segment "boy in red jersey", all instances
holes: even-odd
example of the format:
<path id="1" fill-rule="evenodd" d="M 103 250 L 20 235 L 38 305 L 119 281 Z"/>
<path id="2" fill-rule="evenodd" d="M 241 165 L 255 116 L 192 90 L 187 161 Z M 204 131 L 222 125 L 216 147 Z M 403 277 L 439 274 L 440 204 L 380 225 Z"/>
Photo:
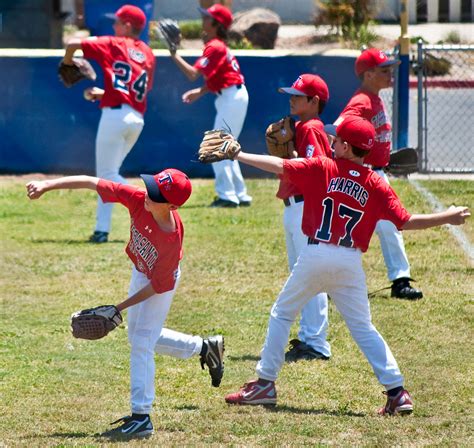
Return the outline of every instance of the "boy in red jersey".
<path id="1" fill-rule="evenodd" d="M 205 80 L 205 84 L 198 88 L 190 90 L 184 93 L 182 98 L 184 103 L 191 104 L 209 92 L 216 95 L 215 106 L 217 112 L 214 122 L 213 129 L 227 129 L 237 140 L 241 132 L 245 119 L 249 100 L 243 77 L 237 60 L 230 52 L 226 45 L 227 31 L 233 20 L 230 10 L 220 4 L 216 4 L 207 9 L 199 8 L 202 15 L 202 25 L 206 41 L 202 56 L 192 65 L 188 64 L 184 59 L 175 52 L 171 52 L 171 56 L 178 67 L 190 81 L 194 81 L 202 75 Z M 217 196 L 211 207 L 225 207 L 250 206 L 252 199 L 247 193 L 246 187 L 238 161 L 225 160 L 212 164 L 215 176 L 215 188 Z"/>
<path id="2" fill-rule="evenodd" d="M 421 229 L 447 224 L 461 225 L 470 214 L 466 207 L 452 207 L 443 212 L 423 215 L 410 215 L 400 202 L 395 193 L 388 184 L 363 163 L 374 144 L 375 130 L 371 123 L 360 117 L 347 115 L 337 128 L 337 136 L 334 145 L 336 159 L 321 157 L 302 159 L 284 160 L 276 157 L 257 155 L 241 152 L 236 156 L 242 162 L 270 172 L 282 175 L 300 188 L 305 200 L 302 229 L 308 240 L 279 296 L 272 308 L 267 335 L 256 370 L 258 379 L 245 384 L 239 391 L 224 397 L 229 404 L 276 404 L 277 398 L 275 381 L 284 362 L 284 351 L 292 323 L 302 308 L 315 294 L 325 291 L 329 294 L 345 321 L 354 339 L 370 363 L 379 381 L 386 389 L 387 402 L 378 412 L 382 415 L 406 414 L 413 412 L 413 403 L 409 394 L 404 388 L 404 379 L 388 346 L 372 323 L 361 256 L 366 250 L 379 218 L 390 220 L 400 230 Z"/>
<path id="3" fill-rule="evenodd" d="M 27 184 L 27 192 L 30 199 L 37 199 L 47 191 L 59 189 L 90 189 L 96 191 L 104 202 L 119 202 L 129 210 L 131 220 L 130 240 L 126 248 L 126 253 L 134 265 L 129 288 L 129 298 L 117 305 L 119 312 L 128 309 L 128 336 L 131 347 L 130 361 L 131 405 L 132 415 L 117 420 L 120 426 L 102 435 L 109 437 L 145 437 L 154 433 L 150 415 L 155 393 L 154 381 L 155 371 L 154 353 L 169 355 L 180 358 L 188 358 L 194 355 L 200 355 L 201 367 L 208 366 L 213 386 L 218 387 L 223 375 L 223 361 L 224 341 L 222 336 L 214 336 L 206 339 L 177 332 L 163 327 L 179 281 L 184 229 L 177 208 L 185 203 L 191 193 L 191 182 L 185 174 L 175 169 L 167 169 L 154 176 L 141 175 L 147 189 L 88 176 L 73 176 L 43 181 L 32 181 Z"/>
<path id="4" fill-rule="evenodd" d="M 107 36 L 73 39 L 68 43 L 63 62 L 72 65 L 72 58 L 76 50 L 82 49 L 85 58 L 96 60 L 104 71 L 104 90 L 95 87 L 85 90 L 85 97 L 91 101 L 100 100 L 99 106 L 102 111 L 96 138 L 96 173 L 98 177 L 126 184 L 126 180 L 118 173 L 123 161 L 138 139 L 144 125 L 144 115 L 147 104 L 147 92 L 152 89 L 155 66 L 155 58 L 150 48 L 139 37 L 146 24 L 146 16 L 140 8 L 132 5 L 125 5 L 116 11 L 114 27 L 115 36 Z M 96 229 L 90 238 L 90 242 L 99 243 L 107 242 L 110 229 L 113 204 L 105 204 L 99 197 L 97 207 Z"/>
<path id="5" fill-rule="evenodd" d="M 386 58 L 385 52 L 372 48 L 361 53 L 355 63 L 355 72 L 361 81 L 361 86 L 355 93 L 341 113 L 336 125 L 347 115 L 357 115 L 370 121 L 374 126 L 376 133 L 374 147 L 364 161 L 388 184 L 389 180 L 384 170 L 389 162 L 391 148 L 392 130 L 389 118 L 386 112 L 384 103 L 379 94 L 381 90 L 391 87 L 394 67 L 399 64 L 398 60 Z M 381 220 L 377 225 L 375 231 L 379 238 L 384 259 L 387 269 L 388 278 L 392 283 L 391 296 L 402 299 L 415 300 L 420 299 L 424 296 L 421 291 L 413 287 L 410 283 L 411 278 L 409 261 L 406 254 L 403 236 L 392 223 L 386 220 Z"/>
<path id="6" fill-rule="evenodd" d="M 312 74 L 301 74 L 291 87 L 282 87 L 278 91 L 290 95 L 290 113 L 299 117 L 299 121 L 295 122 L 295 149 L 298 157 L 305 158 L 320 156 L 332 157 L 332 152 L 322 122 L 318 116 L 323 112 L 329 98 L 329 92 L 326 82 L 319 76 Z M 305 306 L 300 323 L 299 338 L 290 341 L 292 348 L 286 353 L 285 360 L 291 362 L 302 360 L 322 359 L 327 360 L 331 355 L 330 346 L 327 341 L 328 315 L 327 293 L 320 293 Z M 284 205 L 283 221 L 285 233 L 289 270 L 291 272 L 300 252 L 307 243 L 307 238 L 301 229 L 304 202 L 304 198 L 298 186 L 280 175 L 280 182 L 276 196 L 283 201 Z M 316 321 L 320 324 L 318 328 L 314 328 Z"/>

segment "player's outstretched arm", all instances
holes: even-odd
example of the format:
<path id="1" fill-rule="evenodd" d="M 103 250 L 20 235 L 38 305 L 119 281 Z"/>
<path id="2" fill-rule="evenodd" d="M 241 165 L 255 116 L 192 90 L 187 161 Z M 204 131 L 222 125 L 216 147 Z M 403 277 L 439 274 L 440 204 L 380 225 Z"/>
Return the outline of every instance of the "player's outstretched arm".
<path id="1" fill-rule="evenodd" d="M 118 304 L 116 307 L 120 312 L 147 299 L 156 293 L 152 286 L 151 281 L 150 283 L 133 295 L 124 301 Z"/>
<path id="2" fill-rule="evenodd" d="M 248 165 L 250 165 L 265 171 L 277 174 L 283 174 L 283 159 L 278 157 L 266 155 L 260 155 L 247 153 L 240 151 L 235 158 L 237 160 Z"/>
<path id="3" fill-rule="evenodd" d="M 172 59 L 183 74 L 187 77 L 189 81 L 194 81 L 200 77 L 201 73 L 201 72 L 193 66 L 186 62 L 181 56 L 176 53 L 171 53 L 171 57 Z"/>
<path id="4" fill-rule="evenodd" d="M 68 65 L 73 65 L 73 63 L 72 59 L 74 55 L 75 51 L 81 49 L 81 39 L 77 38 L 74 38 L 69 41 L 66 48 L 65 55 L 62 62 Z"/>
<path id="5" fill-rule="evenodd" d="M 457 225 L 462 225 L 469 216 L 470 218 L 470 213 L 468 208 L 463 206 L 452 206 L 442 212 L 431 214 L 414 214 L 405 224 L 401 230 L 419 230 L 439 226 L 446 224 Z"/>
<path id="6" fill-rule="evenodd" d="M 58 189 L 86 189 L 97 190 L 97 185 L 99 181 L 99 178 L 90 176 L 81 175 L 79 176 L 71 176 L 48 180 L 40 181 L 32 181 L 26 184 L 27 194 L 30 199 L 39 199 L 45 192 Z"/>

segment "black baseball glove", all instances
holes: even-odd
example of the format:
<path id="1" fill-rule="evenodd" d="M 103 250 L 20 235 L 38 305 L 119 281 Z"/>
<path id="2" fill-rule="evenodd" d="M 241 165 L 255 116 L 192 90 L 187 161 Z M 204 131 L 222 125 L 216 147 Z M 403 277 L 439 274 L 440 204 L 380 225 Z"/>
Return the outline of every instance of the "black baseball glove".
<path id="1" fill-rule="evenodd" d="M 181 31 L 178 22 L 174 20 L 170 19 L 164 19 L 159 21 L 156 31 L 158 36 L 167 47 L 171 53 L 176 53 L 180 43 L 181 39 Z"/>
<path id="2" fill-rule="evenodd" d="M 395 151 L 390 154 L 390 160 L 387 169 L 389 173 L 395 176 L 407 176 L 407 175 L 418 171 L 418 155 L 416 149 L 412 148 L 402 148 Z"/>

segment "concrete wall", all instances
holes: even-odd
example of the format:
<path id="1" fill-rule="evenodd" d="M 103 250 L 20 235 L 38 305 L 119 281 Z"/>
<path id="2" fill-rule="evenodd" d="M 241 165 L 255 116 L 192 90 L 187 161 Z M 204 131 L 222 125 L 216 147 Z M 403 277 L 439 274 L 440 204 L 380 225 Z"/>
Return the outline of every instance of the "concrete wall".
<path id="1" fill-rule="evenodd" d="M 95 159 L 94 141 L 100 113 L 96 104 L 85 101 L 82 96 L 83 89 L 93 84 L 83 82 L 69 89 L 64 88 L 57 79 L 56 71 L 62 52 L 44 56 L 38 51 L 27 56 L 13 55 L 0 57 L 0 83 L 4 86 L 0 111 L 0 134 L 2 138 L 0 149 L 0 172 L 7 173 L 41 172 L 46 173 L 94 173 Z M 125 161 L 122 173 L 135 175 L 144 172 L 153 172 L 171 166 L 184 170 L 192 176 L 212 177 L 211 167 L 196 163 L 196 153 L 203 131 L 212 127 L 215 113 L 212 94 L 191 105 L 181 103 L 181 93 L 199 84 L 189 83 L 163 51 L 157 51 L 157 70 L 152 91 L 149 96 L 149 108 L 145 118 L 145 128 L 136 145 Z M 236 52 L 245 77 L 250 96 L 249 110 L 240 140 L 245 149 L 258 153 L 265 153 L 264 132 L 268 124 L 289 113 L 288 96 L 277 92 L 278 87 L 290 85 L 300 73 L 319 73 L 328 82 L 331 98 L 322 119 L 332 123 L 359 83 L 353 73 L 354 58 L 337 56 L 277 56 L 274 52 L 262 51 L 245 56 Z M 245 174 L 252 175 L 258 172 L 245 168 Z M 102 85 L 100 74 L 95 85 Z M 188 57 L 189 62 L 196 57 Z"/>

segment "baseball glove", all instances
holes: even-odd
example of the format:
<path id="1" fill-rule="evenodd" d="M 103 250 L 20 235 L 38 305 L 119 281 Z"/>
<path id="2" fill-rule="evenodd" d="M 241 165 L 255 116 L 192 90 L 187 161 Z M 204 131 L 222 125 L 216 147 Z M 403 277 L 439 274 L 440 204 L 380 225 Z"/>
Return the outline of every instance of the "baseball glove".
<path id="1" fill-rule="evenodd" d="M 74 85 L 84 79 L 88 79 L 94 81 L 97 76 L 92 66 L 86 59 L 80 58 L 73 58 L 73 65 L 68 65 L 63 62 L 61 62 L 58 68 L 58 75 L 61 82 L 68 88 L 72 87 Z"/>
<path id="2" fill-rule="evenodd" d="M 73 336 L 77 338 L 92 340 L 100 339 L 105 336 L 111 331 L 121 324 L 123 320 L 120 312 L 114 305 L 105 305 L 79 311 L 71 315 L 71 328 Z"/>
<path id="3" fill-rule="evenodd" d="M 390 174 L 397 176 L 404 176 L 418 171 L 418 155 L 416 149 L 412 148 L 402 148 L 396 151 L 395 151 L 390 154 L 390 159 L 389 164 L 387 168 Z"/>
<path id="4" fill-rule="evenodd" d="M 170 19 L 164 19 L 159 21 L 156 30 L 157 34 L 160 39 L 167 47 L 171 53 L 175 53 L 179 46 L 181 39 L 181 31 L 178 22 L 174 20 Z"/>
<path id="5" fill-rule="evenodd" d="M 265 136 L 267 149 L 269 154 L 278 157 L 287 159 L 296 157 L 294 145 L 295 127 L 295 122 L 293 118 L 288 115 L 280 120 L 269 125 L 266 130 Z"/>
<path id="6" fill-rule="evenodd" d="M 210 163 L 217 162 L 228 159 L 233 160 L 239 152 L 241 148 L 239 142 L 229 133 L 220 129 L 205 131 L 198 153 L 198 158 L 201 163 Z"/>

